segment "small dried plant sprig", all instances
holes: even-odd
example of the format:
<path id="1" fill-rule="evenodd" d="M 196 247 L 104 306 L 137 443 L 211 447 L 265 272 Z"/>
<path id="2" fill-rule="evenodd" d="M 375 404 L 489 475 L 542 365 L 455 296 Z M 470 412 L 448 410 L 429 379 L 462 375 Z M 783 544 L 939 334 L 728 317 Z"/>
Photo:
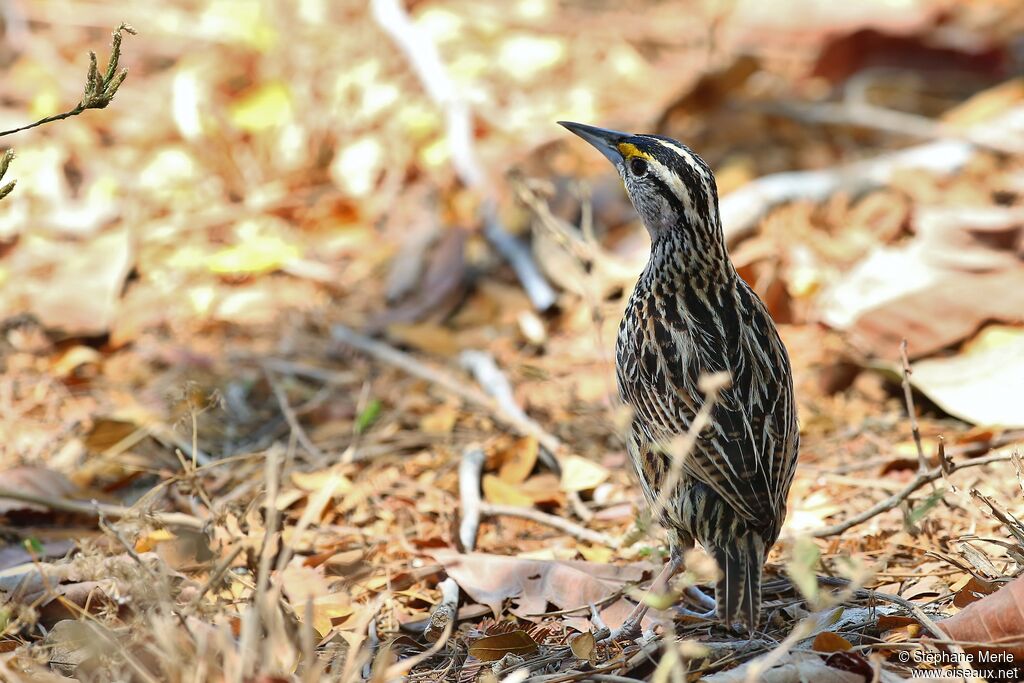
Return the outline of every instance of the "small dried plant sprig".
<path id="1" fill-rule="evenodd" d="M 108 105 L 127 76 L 127 69 L 118 70 L 123 33 L 136 35 L 136 31 L 129 25 L 122 23 L 113 33 L 111 56 L 105 73 L 101 75 L 99 71 L 96 54 L 90 50 L 90 62 L 83 96 L 80 102 L 71 110 L 45 118 L 24 126 L 0 132 L 0 137 L 37 127 L 41 125 L 75 116 L 89 109 L 102 109 Z M 10 192 L 5 186 L 0 192 Z"/>
<path id="2" fill-rule="evenodd" d="M 0 160 L 0 180 L 2 180 L 8 169 L 11 162 L 14 158 L 15 155 L 13 149 L 7 149 Z M 17 181 L 13 180 L 0 187 L 0 200 L 6 197 L 14 188 Z"/>

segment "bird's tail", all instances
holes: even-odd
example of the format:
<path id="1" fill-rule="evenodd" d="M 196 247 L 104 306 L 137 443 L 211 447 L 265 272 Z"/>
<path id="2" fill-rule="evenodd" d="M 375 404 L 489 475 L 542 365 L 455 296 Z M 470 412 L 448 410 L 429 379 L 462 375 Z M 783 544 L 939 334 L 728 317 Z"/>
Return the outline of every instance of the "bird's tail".
<path id="1" fill-rule="evenodd" d="M 718 564 L 721 574 L 715 588 L 718 618 L 727 626 L 740 622 L 746 625 L 751 635 L 759 625 L 762 596 L 761 591 L 762 571 L 766 556 L 765 539 L 757 531 L 749 530 L 745 533 L 721 536 L 718 543 L 711 543 L 711 552 Z"/>

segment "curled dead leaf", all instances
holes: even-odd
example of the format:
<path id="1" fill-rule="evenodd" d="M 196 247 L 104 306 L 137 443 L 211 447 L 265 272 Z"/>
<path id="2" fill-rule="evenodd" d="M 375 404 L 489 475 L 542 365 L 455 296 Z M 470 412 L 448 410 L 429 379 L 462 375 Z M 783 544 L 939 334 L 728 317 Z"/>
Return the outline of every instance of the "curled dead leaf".
<path id="1" fill-rule="evenodd" d="M 527 632 L 522 630 L 517 630 L 511 632 L 480 638 L 469 645 L 469 654 L 482 661 L 498 661 L 508 654 L 522 655 L 529 654 L 537 651 L 539 646 Z"/>

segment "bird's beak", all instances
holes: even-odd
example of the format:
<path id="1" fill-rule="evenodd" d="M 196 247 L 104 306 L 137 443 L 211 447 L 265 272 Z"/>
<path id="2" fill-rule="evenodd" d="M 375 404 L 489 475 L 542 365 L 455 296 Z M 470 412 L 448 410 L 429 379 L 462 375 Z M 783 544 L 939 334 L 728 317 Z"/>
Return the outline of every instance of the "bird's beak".
<path id="1" fill-rule="evenodd" d="M 597 149 L 616 166 L 623 162 L 623 157 L 618 148 L 618 144 L 629 138 L 630 134 L 573 122 L 559 121 L 558 123 L 592 145 Z"/>

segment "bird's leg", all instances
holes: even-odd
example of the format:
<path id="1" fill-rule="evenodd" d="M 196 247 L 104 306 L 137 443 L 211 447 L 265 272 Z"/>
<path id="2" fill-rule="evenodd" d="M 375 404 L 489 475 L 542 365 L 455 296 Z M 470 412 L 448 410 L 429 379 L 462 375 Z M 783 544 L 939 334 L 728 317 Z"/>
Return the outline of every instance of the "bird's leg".
<path id="1" fill-rule="evenodd" d="M 647 602 L 642 599 L 627 617 L 622 625 L 612 631 L 609 637 L 610 640 L 617 640 L 621 639 L 634 640 L 641 634 L 640 624 L 649 609 Z M 661 571 L 653 580 L 648 594 L 667 592 L 670 580 L 678 571 L 682 565 L 682 553 L 676 553 L 673 546 L 668 560 Z"/>
<path id="2" fill-rule="evenodd" d="M 690 586 L 684 589 L 684 595 L 698 606 L 708 611 L 712 615 L 716 612 L 717 604 L 715 598 L 707 595 L 696 586 Z"/>

